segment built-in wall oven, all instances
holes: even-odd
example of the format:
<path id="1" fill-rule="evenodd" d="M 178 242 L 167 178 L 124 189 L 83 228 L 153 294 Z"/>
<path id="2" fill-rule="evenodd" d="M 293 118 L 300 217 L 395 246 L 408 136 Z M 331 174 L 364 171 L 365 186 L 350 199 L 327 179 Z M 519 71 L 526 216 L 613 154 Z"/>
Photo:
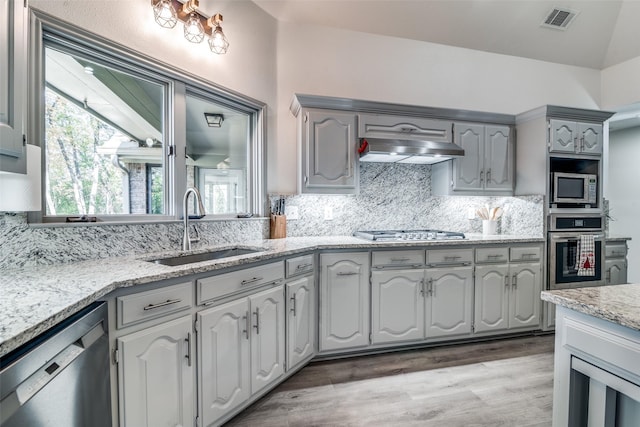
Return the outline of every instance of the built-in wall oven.
<path id="1" fill-rule="evenodd" d="M 549 289 L 563 289 L 592 286 L 600 286 L 605 284 L 603 273 L 605 242 L 602 215 L 569 215 L 550 215 L 548 240 L 549 262 Z M 592 246 L 589 251 L 592 255 L 586 269 L 583 262 L 581 266 L 581 255 L 585 253 L 585 241 Z"/>

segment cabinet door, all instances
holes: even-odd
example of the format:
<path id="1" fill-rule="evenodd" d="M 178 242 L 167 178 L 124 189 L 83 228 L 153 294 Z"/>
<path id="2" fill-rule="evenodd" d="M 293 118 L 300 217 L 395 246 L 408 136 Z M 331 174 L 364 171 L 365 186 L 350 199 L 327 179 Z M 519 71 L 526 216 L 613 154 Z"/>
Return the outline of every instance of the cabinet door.
<path id="1" fill-rule="evenodd" d="M 251 343 L 251 394 L 257 393 L 284 373 L 285 351 L 285 323 L 284 290 L 282 285 L 259 293 L 249 297 L 250 302 L 252 322 Z"/>
<path id="2" fill-rule="evenodd" d="M 507 126 L 485 126 L 485 135 L 484 165 L 485 173 L 485 188 L 488 190 L 513 190 L 513 142 L 510 138 L 510 128 Z"/>
<path id="3" fill-rule="evenodd" d="M 27 11 L 26 2 L 11 0 L 0 0 L 0 171 L 26 174 L 26 154 L 23 139 L 25 127 L 27 88 L 26 84 L 27 72 Z"/>
<path id="4" fill-rule="evenodd" d="M 320 336 L 319 342 L 321 351 L 342 349 L 367 346 L 369 342 L 369 257 L 368 253 L 337 253 L 335 254 L 321 254 L 320 291 L 320 324 L 319 328 Z"/>
<path id="5" fill-rule="evenodd" d="M 578 123 L 578 134 L 580 146 L 580 152 L 584 154 L 588 154 L 601 155 L 603 151 L 603 145 L 602 126 L 601 124 L 585 123 Z"/>
<path id="6" fill-rule="evenodd" d="M 576 151 L 577 134 L 576 123 L 572 121 L 556 120 L 552 119 L 550 122 L 550 152 L 571 153 L 575 153 Z"/>
<path id="7" fill-rule="evenodd" d="M 312 193 L 322 189 L 320 192 L 354 193 L 357 187 L 358 168 L 358 160 L 356 156 L 356 113 L 316 110 L 308 110 L 302 113 L 305 121 L 304 126 L 303 159 L 303 181 L 302 188 L 303 192 Z"/>
<path id="8" fill-rule="evenodd" d="M 296 367 L 300 363 L 308 359 L 314 354 L 315 330 L 315 289 L 313 276 L 309 276 L 300 278 L 287 284 L 287 369 L 290 370 Z"/>
<path id="9" fill-rule="evenodd" d="M 195 387 L 194 379 L 195 361 L 192 357 L 193 352 L 192 333 L 192 319 L 190 315 L 122 337 L 117 340 L 121 359 L 119 365 L 120 401 L 119 401 L 121 425 L 148 427 L 181 425 L 185 426 L 194 425 Z"/>
<path id="10" fill-rule="evenodd" d="M 509 309 L 509 282 L 508 278 L 509 270 L 508 265 L 478 265 L 475 269 L 475 309 L 474 320 L 476 332 L 506 330 L 509 326 Z"/>
<path id="11" fill-rule="evenodd" d="M 606 272 L 605 279 L 605 284 L 608 285 L 627 284 L 627 264 L 626 260 L 622 259 L 614 259 L 612 260 L 605 260 L 605 268 Z"/>
<path id="12" fill-rule="evenodd" d="M 371 275 L 372 309 L 372 343 L 376 344 L 380 343 L 401 341 L 420 340 L 424 338 L 424 270 L 419 269 L 415 270 L 403 270 L 373 271 Z"/>
<path id="13" fill-rule="evenodd" d="M 471 124 L 460 124 L 456 123 L 454 130 L 454 142 L 465 150 L 465 155 L 461 158 L 457 158 L 453 160 L 453 190 L 481 190 L 484 186 L 484 126 Z"/>
<path id="14" fill-rule="evenodd" d="M 453 267 L 451 268 L 444 268 L 428 269 L 426 275 L 426 308 L 425 312 L 426 328 L 426 337 L 438 337 L 467 334 L 471 334 L 472 328 L 473 267 Z"/>
<path id="15" fill-rule="evenodd" d="M 251 322 L 248 299 L 245 298 L 203 311 L 198 314 L 199 331 L 198 335 L 199 345 L 199 391 L 202 425 L 207 426 L 214 424 L 218 419 L 248 399 L 250 395 L 250 348 Z"/>
<path id="16" fill-rule="evenodd" d="M 510 268 L 511 282 L 511 291 L 509 307 L 509 328 L 536 326 L 540 324 L 540 316 L 541 302 L 540 295 L 542 286 L 541 275 L 541 263 L 524 263 L 522 264 L 511 264 Z"/>

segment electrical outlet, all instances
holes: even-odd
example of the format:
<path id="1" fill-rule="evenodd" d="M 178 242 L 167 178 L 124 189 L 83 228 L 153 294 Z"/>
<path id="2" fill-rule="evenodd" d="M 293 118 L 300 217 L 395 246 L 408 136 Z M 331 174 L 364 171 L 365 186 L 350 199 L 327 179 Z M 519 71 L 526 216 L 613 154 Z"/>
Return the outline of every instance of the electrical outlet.
<path id="1" fill-rule="evenodd" d="M 287 218 L 287 220 L 298 220 L 299 218 L 299 210 L 298 206 L 290 206 L 290 205 L 285 207 L 285 214 Z"/>
<path id="2" fill-rule="evenodd" d="M 333 220 L 333 208 L 329 206 L 325 206 L 324 211 L 324 221 Z"/>
<path id="3" fill-rule="evenodd" d="M 468 208 L 467 213 L 467 219 L 471 220 L 476 218 L 476 212 L 474 208 Z"/>

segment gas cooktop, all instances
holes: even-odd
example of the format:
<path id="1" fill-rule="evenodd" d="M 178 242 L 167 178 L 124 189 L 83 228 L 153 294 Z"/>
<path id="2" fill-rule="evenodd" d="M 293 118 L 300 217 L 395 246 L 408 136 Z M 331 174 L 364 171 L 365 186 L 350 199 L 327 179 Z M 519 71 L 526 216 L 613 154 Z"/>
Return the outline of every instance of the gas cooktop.
<path id="1" fill-rule="evenodd" d="M 355 231 L 353 236 L 374 241 L 403 241 L 446 240 L 462 240 L 466 238 L 463 233 L 428 229 L 430 230 L 386 230 L 364 231 Z"/>

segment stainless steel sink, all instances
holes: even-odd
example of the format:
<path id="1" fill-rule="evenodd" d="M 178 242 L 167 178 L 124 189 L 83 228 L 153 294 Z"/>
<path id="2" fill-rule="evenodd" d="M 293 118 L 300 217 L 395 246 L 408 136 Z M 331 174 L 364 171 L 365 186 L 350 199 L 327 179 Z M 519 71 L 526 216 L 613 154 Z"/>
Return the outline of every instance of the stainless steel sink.
<path id="1" fill-rule="evenodd" d="M 221 259 L 236 256 L 260 252 L 265 249 L 259 248 L 237 247 L 233 247 L 231 248 L 227 248 L 206 252 L 187 255 L 180 255 L 169 257 L 148 260 L 146 261 L 168 266 L 176 266 L 199 262 Z"/>

